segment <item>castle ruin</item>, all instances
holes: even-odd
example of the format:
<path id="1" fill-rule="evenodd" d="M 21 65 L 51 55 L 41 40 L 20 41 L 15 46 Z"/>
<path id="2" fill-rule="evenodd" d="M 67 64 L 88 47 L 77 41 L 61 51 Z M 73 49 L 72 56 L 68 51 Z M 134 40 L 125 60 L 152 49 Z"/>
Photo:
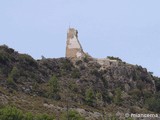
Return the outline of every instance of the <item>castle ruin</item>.
<path id="1" fill-rule="evenodd" d="M 78 31 L 73 28 L 69 28 L 68 32 L 67 33 L 67 41 L 66 45 L 67 43 L 66 48 L 66 57 L 72 59 L 80 59 L 84 57 L 85 55 L 85 53 L 84 53 L 81 45 L 78 39 Z"/>
<path id="2" fill-rule="evenodd" d="M 67 35 L 66 50 L 66 58 L 68 58 L 72 60 L 82 59 L 83 58 L 87 56 L 91 58 L 92 58 L 92 60 L 100 64 L 103 67 L 101 67 L 102 69 L 111 66 L 116 66 L 118 65 L 118 61 L 116 60 L 111 60 L 107 58 L 103 58 L 99 59 L 100 58 L 94 58 L 89 55 L 83 51 L 83 49 L 78 39 L 78 32 L 77 30 L 73 28 L 69 28 L 68 32 L 67 30 Z"/>

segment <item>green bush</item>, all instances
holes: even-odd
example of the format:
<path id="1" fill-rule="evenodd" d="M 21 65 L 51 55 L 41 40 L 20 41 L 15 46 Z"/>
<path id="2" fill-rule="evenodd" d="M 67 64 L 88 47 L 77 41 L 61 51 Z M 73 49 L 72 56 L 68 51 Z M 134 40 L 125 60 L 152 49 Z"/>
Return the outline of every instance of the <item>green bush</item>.
<path id="1" fill-rule="evenodd" d="M 13 67 L 13 68 L 9 75 L 8 74 L 7 84 L 15 86 L 16 79 L 20 76 L 20 74 L 17 68 L 15 67 Z"/>
<path id="2" fill-rule="evenodd" d="M 7 84 L 11 86 L 16 86 L 15 81 L 14 83 L 13 77 L 9 75 L 7 79 Z"/>
<path id="3" fill-rule="evenodd" d="M 73 70 L 72 74 L 71 72 L 71 77 L 74 78 L 80 78 L 80 72 L 77 70 Z"/>
<path id="4" fill-rule="evenodd" d="M 122 92 L 120 88 L 117 88 L 115 91 L 115 95 L 113 99 L 114 103 L 118 105 L 121 105 L 122 100 L 121 96 L 122 98 Z"/>
<path id="5" fill-rule="evenodd" d="M 108 56 L 107 58 L 111 60 L 123 61 L 118 57 Z"/>
<path id="6" fill-rule="evenodd" d="M 39 114 L 41 115 L 37 115 L 36 118 L 35 116 L 36 120 L 53 120 L 54 118 L 55 117 L 49 116 L 46 114 Z"/>
<path id="7" fill-rule="evenodd" d="M 20 54 L 19 57 L 20 61 L 24 64 L 24 63 L 31 66 L 37 67 L 38 65 L 36 61 L 29 55 L 25 54 Z"/>
<path id="8" fill-rule="evenodd" d="M 70 61 L 68 60 L 66 60 L 62 62 L 61 70 L 62 69 L 68 71 L 70 71 L 72 69 L 72 65 Z"/>
<path id="9" fill-rule="evenodd" d="M 96 100 L 97 102 L 101 102 L 103 100 L 102 95 L 100 92 L 97 92 L 95 96 L 96 96 Z"/>
<path id="10" fill-rule="evenodd" d="M 159 91 L 160 91 L 160 78 L 156 80 L 155 79 L 156 90 Z"/>
<path id="11" fill-rule="evenodd" d="M 146 101 L 147 108 L 152 111 L 159 113 L 160 113 L 160 99 L 158 99 L 154 97 L 150 98 L 149 97 Z"/>
<path id="12" fill-rule="evenodd" d="M 12 54 L 14 51 L 14 49 L 10 48 L 7 47 L 9 46 L 3 45 L 1 46 L 0 47 L 0 63 L 4 64 L 2 65 L 9 63 L 10 61 L 14 61 L 15 59 Z"/>
<path id="13" fill-rule="evenodd" d="M 97 69 L 92 69 L 90 72 L 91 74 L 96 76 L 97 77 L 101 78 L 102 77 L 100 73 L 99 73 Z"/>
<path id="14" fill-rule="evenodd" d="M 54 99 L 57 100 L 58 100 L 60 96 L 58 95 L 59 89 L 59 85 L 58 80 L 56 76 L 52 76 L 49 81 L 49 97 Z"/>
<path id="15" fill-rule="evenodd" d="M 144 99 L 151 98 L 153 95 L 154 94 L 150 91 L 143 91 L 143 94 L 142 92 Z"/>
<path id="16" fill-rule="evenodd" d="M 140 100 L 138 99 L 142 97 L 142 92 L 138 89 L 134 89 L 131 91 L 129 91 L 129 95 L 131 95 L 133 99 L 138 100 Z"/>
<path id="17" fill-rule="evenodd" d="M 90 106 L 95 106 L 93 105 L 95 102 L 95 96 L 93 90 L 90 88 L 86 90 L 85 94 L 85 98 L 86 104 Z"/>
<path id="18" fill-rule="evenodd" d="M 0 120 L 22 120 L 23 118 L 23 116 L 22 111 L 17 109 L 18 108 L 12 107 L 7 107 L 3 109 L 0 109 Z"/>
<path id="19" fill-rule="evenodd" d="M 1 108 L 0 111 L 0 120 L 54 120 L 55 117 L 54 116 L 50 116 L 46 114 L 33 115 L 32 113 L 27 113 L 25 114 L 20 110 L 14 107 L 4 107 L 6 108 Z"/>
<path id="20" fill-rule="evenodd" d="M 84 62 L 88 63 L 89 62 L 88 55 L 85 55 L 83 59 Z"/>
<path id="21" fill-rule="evenodd" d="M 70 90 L 74 92 L 78 92 L 78 86 L 75 81 L 71 81 L 67 84 L 70 84 L 68 86 Z"/>
<path id="22" fill-rule="evenodd" d="M 154 96 L 158 99 L 160 99 L 160 91 L 159 91 L 155 93 Z M 153 95 L 153 94 L 152 93 L 152 95 Z"/>
<path id="23" fill-rule="evenodd" d="M 61 120 L 85 120 L 85 118 L 83 117 L 77 112 L 73 110 L 70 110 L 70 111 L 63 113 L 61 117 Z"/>
<path id="24" fill-rule="evenodd" d="M 24 116 L 23 120 L 34 120 L 34 117 L 32 113 L 26 113 Z"/>
<path id="25" fill-rule="evenodd" d="M 0 51 L 0 63 L 5 64 L 9 61 L 10 61 L 10 55 L 7 53 L 3 51 Z"/>

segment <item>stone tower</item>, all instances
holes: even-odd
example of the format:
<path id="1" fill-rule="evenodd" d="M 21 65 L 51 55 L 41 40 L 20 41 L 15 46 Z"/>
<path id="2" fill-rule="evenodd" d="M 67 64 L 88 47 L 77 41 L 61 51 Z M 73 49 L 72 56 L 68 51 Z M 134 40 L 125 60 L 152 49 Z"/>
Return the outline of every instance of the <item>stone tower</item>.
<path id="1" fill-rule="evenodd" d="M 66 57 L 72 59 L 80 59 L 84 57 L 85 55 L 85 53 L 84 53 L 81 45 L 78 39 L 78 31 L 73 28 L 69 28 L 68 33 L 67 31 L 67 36 L 66 51 Z"/>

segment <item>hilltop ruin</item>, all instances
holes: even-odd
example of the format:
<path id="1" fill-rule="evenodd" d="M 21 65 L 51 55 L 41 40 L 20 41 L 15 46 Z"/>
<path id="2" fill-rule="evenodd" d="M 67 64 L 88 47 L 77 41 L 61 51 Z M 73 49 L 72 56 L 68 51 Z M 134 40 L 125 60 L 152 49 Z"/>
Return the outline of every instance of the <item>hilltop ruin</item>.
<path id="1" fill-rule="evenodd" d="M 113 60 L 106 58 L 94 58 L 89 55 L 89 54 L 84 52 L 82 47 L 78 38 L 78 32 L 77 30 L 73 28 L 69 28 L 67 32 L 67 36 L 66 51 L 66 58 L 68 58 L 72 60 L 77 60 L 78 58 L 78 60 L 83 58 L 85 57 L 89 57 L 95 62 L 99 63 L 102 67 L 103 68 L 105 69 L 106 67 L 113 66 L 113 65 L 116 66 L 118 65 L 118 61 L 117 60 Z"/>
<path id="2" fill-rule="evenodd" d="M 66 53 L 66 57 L 71 59 L 75 59 L 79 58 L 80 59 L 84 57 L 85 55 L 85 53 L 84 53 L 81 45 L 78 39 L 78 31 L 73 28 L 69 28 L 68 32 L 67 33 L 67 38 Z"/>

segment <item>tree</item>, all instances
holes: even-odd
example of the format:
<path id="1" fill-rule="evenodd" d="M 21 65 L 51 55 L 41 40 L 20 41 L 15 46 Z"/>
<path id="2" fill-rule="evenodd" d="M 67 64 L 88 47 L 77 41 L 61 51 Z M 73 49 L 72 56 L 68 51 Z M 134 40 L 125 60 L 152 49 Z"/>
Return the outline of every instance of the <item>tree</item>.
<path id="1" fill-rule="evenodd" d="M 49 97 L 50 97 L 56 100 L 60 99 L 60 96 L 58 94 L 59 90 L 59 86 L 57 77 L 56 76 L 52 76 L 49 81 Z"/>
<path id="2" fill-rule="evenodd" d="M 95 98 L 93 90 L 90 88 L 86 90 L 85 95 L 85 100 L 87 104 L 87 105 L 92 106 L 93 106 L 94 100 Z"/>
<path id="3" fill-rule="evenodd" d="M 12 71 L 11 72 L 8 77 L 7 82 L 7 84 L 12 85 L 16 86 L 15 85 L 15 82 L 17 78 L 19 75 L 19 73 L 17 67 L 13 67 Z"/>
<path id="4" fill-rule="evenodd" d="M 120 88 L 117 88 L 115 91 L 115 95 L 114 99 L 113 99 L 115 104 L 120 105 L 122 101 L 122 97 L 121 99 L 122 93 Z"/>

